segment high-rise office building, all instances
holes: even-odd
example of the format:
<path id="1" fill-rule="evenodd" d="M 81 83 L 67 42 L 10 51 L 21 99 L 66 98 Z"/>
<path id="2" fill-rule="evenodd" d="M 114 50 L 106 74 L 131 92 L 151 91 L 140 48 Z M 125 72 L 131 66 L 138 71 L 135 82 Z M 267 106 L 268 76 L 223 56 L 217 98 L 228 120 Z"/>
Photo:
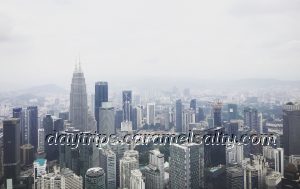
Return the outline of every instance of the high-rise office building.
<path id="1" fill-rule="evenodd" d="M 68 168 L 72 170 L 75 174 L 80 175 L 80 169 L 79 152 L 79 148 L 75 148 L 73 147 L 77 144 L 72 145 L 72 144 L 70 145 L 59 145 L 59 163 L 61 168 Z M 72 136 L 79 135 L 80 133 L 80 131 L 72 127 L 70 127 L 64 132 L 61 133 L 65 135 L 70 137 Z"/>
<path id="2" fill-rule="evenodd" d="M 204 121 L 205 119 L 205 114 L 203 108 L 199 107 L 198 110 L 197 114 L 196 115 L 196 122 Z"/>
<path id="3" fill-rule="evenodd" d="M 116 184 L 117 177 L 116 170 L 116 154 L 110 149 L 101 149 L 100 152 L 100 167 L 102 167 L 106 174 L 106 188 L 109 189 L 116 189 L 117 187 L 117 182 Z"/>
<path id="4" fill-rule="evenodd" d="M 126 90 L 122 92 L 122 96 L 123 108 L 123 120 L 124 122 L 129 121 L 127 122 L 132 121 L 132 91 Z"/>
<path id="5" fill-rule="evenodd" d="M 244 125 L 252 130 L 257 131 L 255 132 L 260 132 L 259 123 L 258 115 L 258 111 L 256 109 L 250 108 L 245 108 L 244 111 Z"/>
<path id="6" fill-rule="evenodd" d="M 28 143 L 32 145 L 34 148 L 34 152 L 36 152 L 38 147 L 38 110 L 37 106 L 28 106 L 26 112 L 27 110 L 27 114 L 28 118 L 27 117 L 28 123 L 29 135 L 28 139 L 29 139 Z"/>
<path id="7" fill-rule="evenodd" d="M 165 175 L 164 168 L 164 155 L 162 154 L 157 150 L 151 150 L 149 153 L 149 165 L 147 165 L 144 169 L 145 181 L 146 189 L 163 189 L 164 187 L 164 173 Z"/>
<path id="8" fill-rule="evenodd" d="M 56 132 L 58 132 L 63 131 L 64 127 L 64 123 L 62 119 L 57 118 L 54 116 L 49 115 L 51 114 L 47 114 L 43 119 L 43 124 L 44 132 L 45 136 L 55 136 Z M 59 146 L 49 144 L 47 140 L 45 143 L 44 141 L 44 149 L 46 154 L 46 158 L 48 161 L 57 160 L 59 159 L 58 154 Z"/>
<path id="9" fill-rule="evenodd" d="M 196 114 L 197 106 L 197 100 L 196 99 L 192 99 L 190 102 L 190 107 Z"/>
<path id="10" fill-rule="evenodd" d="M 25 144 L 20 147 L 20 164 L 24 166 L 28 166 L 32 165 L 32 164 L 34 160 L 34 147 L 30 144 Z"/>
<path id="11" fill-rule="evenodd" d="M 61 175 L 58 173 L 50 173 L 46 174 L 41 176 L 42 177 L 37 178 L 36 182 L 36 189 L 58 189 L 58 188 L 62 189 L 66 189 L 65 184 L 65 178 Z"/>
<path id="12" fill-rule="evenodd" d="M 176 126 L 175 124 L 176 128 L 176 132 L 182 132 L 183 130 L 183 118 L 182 120 L 183 114 L 182 116 L 183 112 L 183 107 L 181 99 L 177 100 L 176 103 L 175 108 L 176 108 L 175 113 L 176 115 L 175 120 Z"/>
<path id="13" fill-rule="evenodd" d="M 20 120 L 15 118 L 7 120 L 3 120 L 3 156 L 4 178 L 7 179 L 12 179 L 14 183 L 16 182 L 18 177 L 20 173 L 20 125 Z"/>
<path id="14" fill-rule="evenodd" d="M 85 189 L 106 189 L 105 180 L 105 175 L 106 177 L 104 170 L 100 167 L 95 167 L 87 170 L 85 177 Z"/>
<path id="15" fill-rule="evenodd" d="M 95 106 L 94 114 L 95 112 L 95 118 L 97 122 L 97 131 L 99 132 L 100 127 L 101 127 L 99 123 L 99 116 L 100 108 L 102 107 L 102 103 L 104 102 L 108 102 L 108 83 L 104 81 L 100 81 L 95 83 L 95 103 L 94 108 Z"/>
<path id="16" fill-rule="evenodd" d="M 177 144 L 171 145 L 170 150 L 170 183 L 172 189 L 180 189 L 184 188 L 191 189 L 198 189 L 203 187 L 204 172 L 203 161 L 201 161 L 201 156 L 203 156 L 203 153 L 201 153 L 201 146 L 197 144 L 190 143 L 182 145 Z"/>
<path id="17" fill-rule="evenodd" d="M 112 151 L 116 154 L 116 182 L 118 189 L 120 186 L 120 159 L 123 158 L 125 151 L 127 151 L 129 149 L 129 145 L 123 144 L 121 145 L 112 145 L 110 146 Z"/>
<path id="18" fill-rule="evenodd" d="M 120 188 L 130 188 L 130 183 L 131 171 L 139 168 L 138 160 L 136 158 L 132 157 L 123 157 L 120 161 Z"/>
<path id="19" fill-rule="evenodd" d="M 25 110 L 24 110 L 20 107 L 16 107 L 18 108 L 13 108 L 13 118 L 17 118 L 21 121 L 19 121 L 20 129 L 20 145 L 26 144 L 28 143 L 25 139 L 25 135 L 28 135 L 26 134 L 25 134 L 25 130 L 26 124 L 25 126 L 26 118 L 26 114 Z"/>
<path id="20" fill-rule="evenodd" d="M 213 115 L 214 123 L 214 127 L 218 127 L 222 126 L 222 108 L 223 104 L 219 101 L 218 101 L 214 103 L 213 108 Z"/>
<path id="21" fill-rule="evenodd" d="M 283 106 L 283 140 L 284 150 L 285 156 L 298 155 L 300 155 L 300 149 L 299 145 L 300 141 L 300 106 L 299 104 L 287 103 L 287 104 Z"/>
<path id="22" fill-rule="evenodd" d="M 130 189 L 145 189 L 145 184 L 143 176 L 140 170 L 138 169 L 133 170 L 131 171 L 130 184 Z"/>
<path id="23" fill-rule="evenodd" d="M 238 119 L 238 108 L 237 104 L 228 104 L 228 121 L 234 120 Z"/>
<path id="24" fill-rule="evenodd" d="M 38 143 L 39 141 L 38 146 L 38 151 L 40 152 L 44 152 L 45 142 L 44 144 L 45 139 L 45 135 L 44 128 L 40 128 L 39 130 L 38 128 Z"/>
<path id="25" fill-rule="evenodd" d="M 59 172 L 55 170 L 55 172 L 44 174 L 41 175 L 35 179 L 35 188 L 38 189 L 82 189 L 83 187 L 83 180 L 81 176 L 78 176 L 73 172 L 69 169 L 61 169 L 61 171 Z"/>
<path id="26" fill-rule="evenodd" d="M 59 112 L 59 118 L 60 118 L 65 121 L 68 121 L 69 119 L 69 112 Z"/>
<path id="27" fill-rule="evenodd" d="M 133 126 L 133 130 L 142 129 L 143 125 L 143 106 L 138 105 L 137 107 L 133 108 L 133 120 L 132 122 Z"/>
<path id="28" fill-rule="evenodd" d="M 219 166 L 220 165 L 226 165 L 226 147 L 224 144 L 220 144 L 220 142 L 222 141 L 217 141 L 217 140 L 214 142 L 219 143 L 219 145 L 211 145 L 211 141 L 207 143 L 205 143 L 204 148 L 204 158 L 205 166 L 206 168 Z M 216 128 L 208 130 L 207 130 L 202 134 L 206 134 L 211 136 L 215 136 L 219 134 L 225 133 L 225 131 L 224 127 L 216 127 Z"/>
<path id="29" fill-rule="evenodd" d="M 241 127 L 241 122 L 237 120 L 232 120 L 228 123 L 227 123 L 225 128 L 226 134 L 236 136 L 238 136 L 239 132 L 239 128 Z"/>
<path id="30" fill-rule="evenodd" d="M 71 170 L 67 168 L 63 168 L 65 169 L 61 169 L 60 174 L 60 175 L 64 177 L 64 182 L 65 180 L 64 186 L 65 184 L 65 189 L 82 189 L 83 187 L 83 181 L 82 177 L 77 175 Z"/>
<path id="31" fill-rule="evenodd" d="M 275 171 L 280 173 L 283 177 L 284 175 L 284 149 L 282 148 L 276 148 L 278 149 L 274 149 L 274 153 L 275 165 Z"/>
<path id="32" fill-rule="evenodd" d="M 155 125 L 155 103 L 148 103 L 147 106 L 147 124 L 150 125 Z"/>
<path id="33" fill-rule="evenodd" d="M 242 167 L 237 165 L 229 167 L 226 168 L 226 184 L 228 189 L 242 189 L 244 186 L 244 171 Z"/>
<path id="34" fill-rule="evenodd" d="M 81 131 L 85 131 L 87 130 L 88 118 L 88 112 L 87 97 L 85 80 L 84 75 L 81 69 L 80 62 L 78 69 L 76 65 L 73 75 L 71 87 L 70 98 L 70 120 L 72 124 L 72 126 Z"/>
<path id="35" fill-rule="evenodd" d="M 121 129 L 121 124 L 123 120 L 123 110 L 116 110 L 115 113 L 115 128 L 116 130 L 119 129 L 117 130 Z"/>
<path id="36" fill-rule="evenodd" d="M 256 188 L 261 189 L 265 188 L 265 178 L 267 174 L 268 165 L 265 158 L 264 157 L 259 155 L 259 156 L 254 155 L 252 160 L 251 158 L 251 160 L 248 158 L 243 161 L 244 177 L 244 188 L 247 189 L 251 189 Z"/>
<path id="37" fill-rule="evenodd" d="M 115 134 L 115 121 L 114 108 L 110 102 L 102 102 L 102 106 L 98 108 L 99 112 L 98 123 L 99 125 L 98 132 L 102 134 L 106 134 L 108 136 L 112 134 Z"/>

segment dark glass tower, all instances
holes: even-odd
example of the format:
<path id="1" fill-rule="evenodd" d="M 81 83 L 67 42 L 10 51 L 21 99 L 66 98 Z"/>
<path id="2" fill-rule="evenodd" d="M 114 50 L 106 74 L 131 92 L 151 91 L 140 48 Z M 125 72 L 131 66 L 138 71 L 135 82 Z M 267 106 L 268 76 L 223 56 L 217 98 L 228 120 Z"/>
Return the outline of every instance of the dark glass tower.
<path id="1" fill-rule="evenodd" d="M 198 109 L 198 113 L 196 115 L 196 122 L 204 121 L 205 119 L 205 114 L 203 108 L 199 107 Z"/>
<path id="2" fill-rule="evenodd" d="M 13 108 L 13 118 L 17 118 L 19 119 L 20 135 L 20 145 L 26 144 L 25 139 L 25 111 L 20 107 L 16 107 L 18 108 Z"/>
<path id="3" fill-rule="evenodd" d="M 228 121 L 232 120 L 236 120 L 238 118 L 238 114 L 237 105 L 235 104 L 228 104 Z"/>
<path id="4" fill-rule="evenodd" d="M 178 99 L 176 102 L 176 132 L 182 132 L 182 124 L 183 120 L 182 119 L 182 115 L 183 107 L 181 99 Z"/>
<path id="5" fill-rule="evenodd" d="M 283 138 L 284 150 L 285 156 L 298 155 L 300 155 L 300 146 L 299 148 L 300 141 L 300 137 L 299 139 L 300 133 L 300 105 L 298 104 L 296 105 L 292 103 L 287 103 L 283 108 Z"/>
<path id="6" fill-rule="evenodd" d="M 3 151 L 4 157 L 3 156 L 4 177 L 7 179 L 11 178 L 15 184 L 20 172 L 20 130 L 19 119 L 13 118 L 14 119 L 4 120 L 3 123 Z"/>
<path id="7" fill-rule="evenodd" d="M 29 128 L 29 144 L 30 144 L 34 147 L 34 151 L 36 152 L 38 147 L 38 107 L 36 106 L 31 106 L 27 107 L 28 122 Z"/>
<path id="8" fill-rule="evenodd" d="M 123 111 L 121 110 L 117 110 L 115 113 L 115 129 L 120 129 L 121 127 L 121 123 L 123 120 Z"/>
<path id="9" fill-rule="evenodd" d="M 123 112 L 123 121 L 132 121 L 132 91 L 127 90 L 122 92 Z"/>
<path id="10" fill-rule="evenodd" d="M 55 136 L 56 132 L 58 132 L 63 131 L 64 127 L 63 129 L 64 124 L 63 120 L 50 115 L 51 114 L 47 114 L 43 119 L 43 126 L 45 134 L 45 138 L 46 137 L 49 135 Z M 58 160 L 59 156 L 58 157 L 59 146 L 57 145 L 50 145 L 46 140 L 45 142 L 45 146 L 46 158 L 48 161 L 57 160 Z"/>
<path id="11" fill-rule="evenodd" d="M 214 127 L 221 127 L 222 125 L 222 103 L 220 102 L 216 102 L 213 107 L 213 113 L 214 123 Z"/>
<path id="12" fill-rule="evenodd" d="M 97 122 L 97 132 L 99 132 L 99 127 L 100 129 L 99 122 L 99 110 L 102 106 L 102 102 L 108 102 L 108 83 L 103 81 L 100 81 L 95 83 L 95 110 L 94 110 L 96 122 Z"/>

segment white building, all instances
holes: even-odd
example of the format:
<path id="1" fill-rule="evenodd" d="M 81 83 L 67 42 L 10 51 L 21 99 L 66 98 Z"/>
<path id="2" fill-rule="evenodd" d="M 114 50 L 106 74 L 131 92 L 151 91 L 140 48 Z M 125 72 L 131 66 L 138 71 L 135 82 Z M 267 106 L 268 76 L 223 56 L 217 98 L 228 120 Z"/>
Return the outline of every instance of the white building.
<path id="1" fill-rule="evenodd" d="M 130 189 L 145 189 L 145 184 L 143 176 L 140 170 L 136 169 L 131 171 L 130 184 Z"/>
<path id="2" fill-rule="evenodd" d="M 65 188 L 68 189 L 82 189 L 83 187 L 83 181 L 82 177 L 77 175 L 71 170 L 67 168 L 63 169 L 62 169 L 60 173 L 64 178 L 65 182 Z"/>
<path id="3" fill-rule="evenodd" d="M 44 147 L 45 135 L 44 130 L 45 129 L 41 128 L 39 129 L 38 130 L 38 151 L 43 152 L 44 151 Z"/>
<path id="4" fill-rule="evenodd" d="M 253 189 L 251 188 L 263 189 L 265 186 L 265 178 L 267 174 L 268 164 L 263 156 L 255 156 L 254 154 L 253 159 L 254 160 L 251 160 L 248 158 L 243 161 L 244 177 L 244 189 Z"/>
<path id="5" fill-rule="evenodd" d="M 41 176 L 36 178 L 35 183 L 35 188 L 38 189 L 82 189 L 83 187 L 83 181 L 81 176 L 77 176 L 72 170 L 68 169 L 62 169 L 61 172 L 54 171 L 56 172 L 54 173 L 42 174 Z"/>
<path id="6" fill-rule="evenodd" d="M 282 177 L 284 174 L 284 149 L 282 148 L 276 148 L 278 149 L 274 149 L 274 153 L 275 165 L 275 171 L 280 173 Z"/>
<path id="7" fill-rule="evenodd" d="M 100 107 L 99 112 L 99 132 L 107 135 L 108 136 L 112 134 L 115 134 L 115 120 L 114 109 L 111 103 L 112 102 L 102 102 L 102 107 Z"/>
<path id="8" fill-rule="evenodd" d="M 120 161 L 120 188 L 130 188 L 130 183 L 131 171 L 139 168 L 138 160 L 136 158 L 132 157 L 123 157 Z"/>

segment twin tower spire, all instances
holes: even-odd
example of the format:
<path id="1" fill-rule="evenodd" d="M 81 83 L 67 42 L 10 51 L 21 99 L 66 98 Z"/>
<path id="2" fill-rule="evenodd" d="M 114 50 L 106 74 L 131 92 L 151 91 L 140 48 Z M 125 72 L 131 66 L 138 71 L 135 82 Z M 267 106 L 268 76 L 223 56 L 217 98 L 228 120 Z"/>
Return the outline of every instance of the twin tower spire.
<path id="1" fill-rule="evenodd" d="M 78 56 L 78 57 L 75 64 L 74 73 L 82 73 L 81 63 L 80 56 Z"/>

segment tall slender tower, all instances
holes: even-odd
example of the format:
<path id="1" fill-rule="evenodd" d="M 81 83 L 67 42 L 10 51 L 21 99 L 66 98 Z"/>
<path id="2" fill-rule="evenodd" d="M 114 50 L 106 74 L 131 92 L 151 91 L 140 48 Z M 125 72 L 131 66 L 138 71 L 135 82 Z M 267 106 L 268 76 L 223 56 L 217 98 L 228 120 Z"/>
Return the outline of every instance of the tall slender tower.
<path id="1" fill-rule="evenodd" d="M 80 61 L 78 67 L 76 64 L 73 74 L 70 96 L 70 120 L 74 128 L 78 129 L 81 131 L 86 131 L 87 127 L 88 110 L 87 99 L 86 87 L 84 75 L 81 68 Z"/>
<path id="2" fill-rule="evenodd" d="M 100 130 L 99 117 L 100 108 L 102 107 L 102 103 L 104 102 L 108 102 L 108 83 L 103 81 L 100 81 L 95 83 L 95 87 L 94 108 L 95 118 L 97 122 L 97 131 L 99 132 Z"/>

